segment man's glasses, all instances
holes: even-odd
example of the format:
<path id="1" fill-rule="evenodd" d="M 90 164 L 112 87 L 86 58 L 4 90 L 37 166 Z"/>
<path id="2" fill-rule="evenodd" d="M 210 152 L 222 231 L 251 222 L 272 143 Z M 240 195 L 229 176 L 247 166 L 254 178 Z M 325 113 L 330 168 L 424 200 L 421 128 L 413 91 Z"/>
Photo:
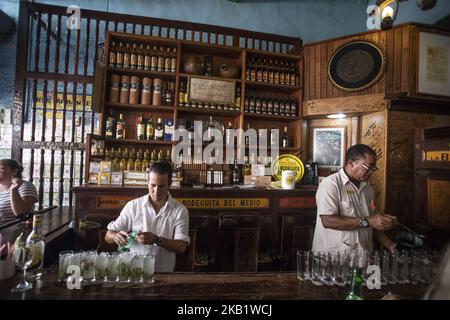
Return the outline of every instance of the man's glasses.
<path id="1" fill-rule="evenodd" d="M 360 162 L 357 163 L 360 165 L 368 171 L 370 171 L 374 172 L 378 170 L 379 169 L 375 166 L 369 167 L 364 164 Z"/>

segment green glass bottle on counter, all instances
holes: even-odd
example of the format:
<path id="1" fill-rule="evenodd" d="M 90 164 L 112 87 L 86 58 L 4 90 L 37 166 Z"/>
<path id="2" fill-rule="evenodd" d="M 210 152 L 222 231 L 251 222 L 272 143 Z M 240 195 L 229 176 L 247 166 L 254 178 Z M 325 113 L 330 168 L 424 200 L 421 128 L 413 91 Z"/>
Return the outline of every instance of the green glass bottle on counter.
<path id="1" fill-rule="evenodd" d="M 354 267 L 353 270 L 352 282 L 351 286 L 351 290 L 346 297 L 346 300 L 365 300 L 362 294 L 362 283 L 363 281 L 361 273 L 361 269 L 359 268 Z"/>
<path id="2" fill-rule="evenodd" d="M 29 247 L 31 249 L 32 257 L 32 261 L 29 267 L 27 268 L 28 278 L 33 281 L 41 278 L 43 271 L 42 271 L 44 255 L 45 247 L 44 237 L 42 233 L 42 214 L 35 214 L 33 217 L 33 227 L 32 231 L 27 238 L 26 243 L 26 247 Z"/>

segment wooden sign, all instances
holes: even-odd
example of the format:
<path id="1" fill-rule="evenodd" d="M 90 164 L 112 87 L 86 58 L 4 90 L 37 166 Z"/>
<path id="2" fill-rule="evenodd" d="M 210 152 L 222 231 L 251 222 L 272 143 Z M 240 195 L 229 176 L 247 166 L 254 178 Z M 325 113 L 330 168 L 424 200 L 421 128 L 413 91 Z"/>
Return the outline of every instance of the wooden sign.
<path id="1" fill-rule="evenodd" d="M 444 150 L 442 151 L 426 151 L 425 154 L 425 160 L 430 161 L 450 161 L 450 150 Z"/>
<path id="2" fill-rule="evenodd" d="M 176 200 L 180 202 L 189 209 L 245 209 L 249 208 L 254 209 L 269 208 L 269 198 L 176 198 Z"/>
<path id="3" fill-rule="evenodd" d="M 235 91 L 236 81 L 227 79 L 207 77 L 197 76 L 190 76 L 189 79 L 188 99 L 191 101 L 197 101 L 213 103 L 230 105 L 234 104 L 235 95 Z"/>
<path id="4" fill-rule="evenodd" d="M 316 202 L 315 197 L 284 197 L 279 199 L 279 207 L 282 208 L 315 208 L 316 206 Z"/>
<path id="5" fill-rule="evenodd" d="M 113 196 L 110 195 L 106 196 L 97 196 L 97 208 L 100 209 L 120 209 L 124 207 L 127 202 L 137 198 L 134 196 Z"/>

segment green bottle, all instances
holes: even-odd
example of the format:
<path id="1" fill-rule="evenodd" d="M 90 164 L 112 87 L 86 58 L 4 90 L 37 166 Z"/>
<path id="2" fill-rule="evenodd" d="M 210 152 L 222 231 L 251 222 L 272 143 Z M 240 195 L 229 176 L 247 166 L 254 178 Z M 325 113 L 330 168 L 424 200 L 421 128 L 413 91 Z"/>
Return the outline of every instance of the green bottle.
<path id="1" fill-rule="evenodd" d="M 132 245 L 134 245 L 138 231 L 134 231 L 130 233 L 128 237 L 128 243 L 124 246 L 120 246 L 118 249 L 119 252 L 129 252 Z"/>
<path id="2" fill-rule="evenodd" d="M 353 267 L 353 273 L 351 289 L 350 293 L 346 296 L 346 300 L 365 300 L 362 294 L 362 282 L 361 269 L 355 267 L 354 269 Z"/>

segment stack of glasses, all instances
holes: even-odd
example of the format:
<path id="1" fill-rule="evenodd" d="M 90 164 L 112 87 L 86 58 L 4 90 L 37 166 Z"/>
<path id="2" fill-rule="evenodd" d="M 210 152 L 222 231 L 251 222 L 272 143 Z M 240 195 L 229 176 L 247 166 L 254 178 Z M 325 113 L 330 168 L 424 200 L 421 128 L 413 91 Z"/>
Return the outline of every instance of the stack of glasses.
<path id="1" fill-rule="evenodd" d="M 373 282 L 379 282 L 381 286 L 400 284 L 414 284 L 423 283 L 428 284 L 432 282 L 439 266 L 440 256 L 436 251 L 424 250 L 413 250 L 409 251 L 405 250 L 392 254 L 386 251 L 380 252 L 376 251 L 372 252 L 364 250 L 352 250 L 332 252 L 318 252 L 297 250 L 297 278 L 301 281 L 311 281 L 314 285 L 345 286 L 351 284 L 352 270 L 354 267 L 362 269 L 363 285 L 366 285 L 366 281 Z M 376 277 L 378 268 L 380 269 L 379 278 L 373 278 L 372 274 Z"/>
<path id="2" fill-rule="evenodd" d="M 127 284 L 134 285 L 154 283 L 155 255 L 138 255 L 127 252 L 120 253 L 116 252 L 111 253 L 92 251 L 74 252 L 70 250 L 59 253 L 59 261 L 58 282 L 66 282 L 70 276 L 69 281 L 76 280 L 82 285 L 91 284 Z"/>

